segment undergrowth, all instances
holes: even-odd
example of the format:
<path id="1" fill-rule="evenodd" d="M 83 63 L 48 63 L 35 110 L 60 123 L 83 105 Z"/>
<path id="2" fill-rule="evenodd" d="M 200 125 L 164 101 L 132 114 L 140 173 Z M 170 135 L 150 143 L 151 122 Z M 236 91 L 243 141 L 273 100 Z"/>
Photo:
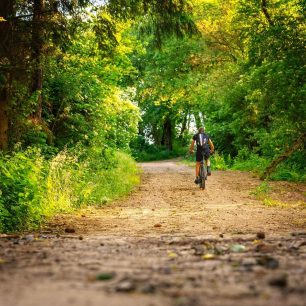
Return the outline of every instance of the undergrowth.
<path id="1" fill-rule="evenodd" d="M 254 195 L 256 198 L 256 199 L 261 201 L 265 206 L 272 207 L 287 207 L 288 205 L 280 200 L 274 199 L 271 196 L 271 194 L 273 190 L 272 188 L 267 181 L 265 181 L 263 182 L 253 190 L 252 190 L 250 194 Z"/>
<path id="2" fill-rule="evenodd" d="M 137 149 L 132 150 L 132 156 L 139 162 L 144 162 L 162 160 L 170 159 L 183 156 L 185 155 L 188 149 L 184 147 L 177 145 L 174 144 L 173 150 L 170 151 L 163 147 L 158 147 L 154 145 L 146 145 L 146 147 L 141 149 L 137 148 Z"/>
<path id="3" fill-rule="evenodd" d="M 247 151 L 242 149 L 236 157 L 234 158 L 228 155 L 227 156 L 216 152 L 216 153 L 211 156 L 211 160 L 212 170 L 235 170 L 251 172 L 259 176 L 260 176 L 272 160 Z M 298 168 L 292 161 L 287 161 L 277 167 L 276 171 L 270 176 L 269 180 L 281 181 L 306 182 L 305 168 L 303 169 Z M 194 165 L 195 161 L 194 155 L 186 155 L 183 162 L 189 165 Z"/>
<path id="4" fill-rule="evenodd" d="M 139 181 L 139 171 L 133 159 L 126 154 L 121 152 L 109 150 L 102 151 L 96 148 L 81 149 L 70 152 L 63 150 L 51 159 L 44 159 L 39 150 L 31 148 L 23 152 L 16 152 L 11 155 L 0 156 L 0 232 L 11 232 L 38 228 L 47 218 L 57 213 L 69 212 L 87 205 L 102 205 L 129 192 Z"/>

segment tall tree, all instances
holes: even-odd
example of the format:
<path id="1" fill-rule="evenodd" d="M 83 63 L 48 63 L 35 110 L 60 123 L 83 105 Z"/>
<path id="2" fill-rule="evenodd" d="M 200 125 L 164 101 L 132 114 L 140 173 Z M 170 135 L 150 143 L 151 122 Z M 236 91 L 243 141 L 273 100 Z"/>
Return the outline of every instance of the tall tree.
<path id="1" fill-rule="evenodd" d="M 1 1 L 0 6 L 0 63 L 2 70 L 0 77 L 0 150 L 6 150 L 8 143 L 8 134 L 9 124 L 8 115 L 8 111 L 10 80 L 10 70 L 9 63 L 8 59 L 10 55 L 10 49 L 12 37 L 11 35 L 12 31 L 12 23 L 7 21 L 8 18 L 14 14 L 14 10 L 13 1 Z"/>
<path id="2" fill-rule="evenodd" d="M 44 31 L 45 23 L 44 25 L 45 4 L 45 0 L 33 0 L 33 9 L 32 32 L 32 55 L 33 71 L 32 92 L 37 93 L 37 97 L 36 108 L 32 115 L 34 122 L 40 122 L 42 118 L 42 99 L 43 77 L 43 47 L 45 39 Z"/>

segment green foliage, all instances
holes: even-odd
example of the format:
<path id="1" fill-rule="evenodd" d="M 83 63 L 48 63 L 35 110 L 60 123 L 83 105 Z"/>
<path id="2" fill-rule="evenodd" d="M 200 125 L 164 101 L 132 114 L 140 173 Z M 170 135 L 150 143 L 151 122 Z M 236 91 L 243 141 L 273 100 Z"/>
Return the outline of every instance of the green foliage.
<path id="1" fill-rule="evenodd" d="M 38 2 L 33 5 L 11 0 L 12 6 L 0 6 L 0 14 L 5 20 L 0 23 L 0 35 L 6 47 L 1 51 L 0 80 L 0 128 L 0 148 L 11 150 L 10 154 L 0 156 L 0 231 L 10 231 L 36 227 L 47 217 L 57 212 L 69 211 L 86 204 L 99 205 L 128 192 L 137 181 L 137 169 L 133 161 L 122 152 L 129 152 L 139 161 L 165 159 L 185 155 L 194 129 L 204 124 L 219 153 L 211 157 L 213 169 L 234 169 L 252 171 L 260 174 L 269 163 L 292 145 L 306 130 L 305 78 L 306 68 L 305 43 L 305 0 L 271 0 L 266 2 L 241 0 L 145 1 L 109 1 L 99 8 L 88 7 L 89 0 L 77 1 L 60 1 L 53 7 L 53 1 Z M 305 146 L 302 146 L 277 168 L 271 178 L 305 182 Z M 52 9 L 41 22 L 32 12 L 35 5 L 43 5 L 46 11 Z"/>
<path id="2" fill-rule="evenodd" d="M 102 205 L 109 201 L 117 198 L 128 193 L 133 187 L 139 183 L 139 170 L 133 160 L 126 154 L 121 152 L 106 150 L 97 147 L 85 148 L 78 147 L 74 152 L 62 151 L 50 160 L 45 160 L 37 149 L 29 149 L 24 152 L 19 152 L 9 156 L 1 156 L 0 161 L 0 232 L 10 232 L 36 228 L 45 220 L 56 213 L 70 212 L 78 208 L 88 205 Z"/>
<path id="3" fill-rule="evenodd" d="M 30 93 L 28 84 L 24 80 L 14 79 L 11 92 L 8 111 L 12 128 L 9 132 L 12 153 L 0 158 L 1 170 L 7 176 L 0 176 L 1 197 L 0 202 L 0 231 L 14 231 L 35 228 L 47 218 L 58 212 L 67 212 L 86 205 L 100 205 L 127 193 L 138 183 L 138 171 L 135 162 L 122 151 L 129 151 L 129 144 L 137 132 L 139 117 L 139 111 L 134 100 L 135 91 L 131 86 L 133 78 L 137 71 L 133 66 L 129 56 L 138 46 L 134 38 L 125 34 L 130 26 L 129 22 L 114 21 L 109 14 L 100 12 L 95 16 L 88 14 L 84 21 L 76 24 L 74 19 L 64 21 L 69 32 L 69 40 L 59 46 L 55 44 L 43 63 L 45 75 L 42 92 Z M 40 121 L 33 115 L 39 95 L 42 94 L 42 117 Z M 25 149 L 32 146 L 39 149 Z"/>
<path id="4" fill-rule="evenodd" d="M 176 142 L 173 146 L 173 150 L 170 151 L 166 148 L 162 146 L 157 146 L 154 144 L 148 144 L 143 136 L 139 136 L 131 142 L 131 151 L 132 155 L 137 161 L 141 162 L 159 160 L 164 160 L 184 156 L 188 150 L 186 147 L 182 146 L 180 142 Z"/>
<path id="5" fill-rule="evenodd" d="M 0 208 L 1 212 L 0 223 L 0 231 L 6 231 L 23 230 L 32 227 L 37 227 L 43 218 L 45 210 L 43 200 L 46 187 L 46 181 L 47 167 L 41 155 L 37 149 L 30 149 L 25 152 L 21 152 L 15 153 L 11 156 L 1 156 L 0 161 Z"/>
<path id="6" fill-rule="evenodd" d="M 261 198 L 264 197 L 272 190 L 268 182 L 264 181 L 266 182 L 263 182 L 252 191 L 251 194 L 255 195 L 257 198 Z"/>
<path id="7" fill-rule="evenodd" d="M 72 171 L 70 175 L 74 176 L 72 189 L 75 190 L 77 200 L 74 205 L 78 207 L 86 205 L 100 205 L 128 193 L 133 187 L 139 183 L 139 171 L 134 161 L 126 154 L 121 152 L 106 150 L 101 152 L 101 149 L 97 148 L 92 148 L 84 152 L 80 158 L 84 158 L 83 162 L 79 164 L 78 168 Z"/>
<path id="8" fill-rule="evenodd" d="M 223 155 L 216 152 L 211 158 L 211 165 L 214 170 L 226 170 L 230 167 L 229 166 L 228 162 L 229 163 Z"/>
<path id="9" fill-rule="evenodd" d="M 105 56 L 105 50 L 100 49 L 96 27 L 100 23 L 99 19 L 83 24 L 75 38 L 66 49 L 65 55 L 58 64 L 58 58 L 54 58 L 49 65 L 46 80 L 46 98 L 52 106 L 51 111 L 47 109 L 45 115 L 52 129 L 55 145 L 61 148 L 67 146 L 72 147 L 79 143 L 87 144 L 93 141 L 107 144 L 107 146 L 116 147 L 123 149 L 127 148 L 132 137 L 136 134 L 139 115 L 138 109 L 133 102 L 133 90 L 129 87 L 120 85 L 127 76 L 132 77 L 136 71 L 127 55 L 132 51 L 133 41 L 129 38 L 125 37 L 124 32 L 130 25 L 116 23 L 117 39 L 121 43 L 111 47 L 113 52 Z"/>
<path id="10" fill-rule="evenodd" d="M 204 1 L 196 1 L 198 7 L 206 7 L 206 15 L 199 15 L 201 30 L 204 38 L 208 43 L 209 50 L 216 53 L 212 56 L 216 61 L 222 60 L 221 64 L 213 63 L 213 69 L 208 71 L 207 78 L 202 84 L 201 96 L 203 101 L 199 106 L 199 110 L 207 115 L 206 126 L 218 150 L 226 155 L 230 154 L 234 160 L 234 169 L 254 171 L 259 173 L 276 157 L 283 153 L 305 130 L 306 105 L 305 100 L 305 83 L 302 78 L 305 73 L 305 18 L 303 1 L 290 1 L 274 0 L 268 1 L 264 11 L 261 2 L 240 0 L 228 1 L 219 0 L 215 1 Z M 295 154 L 279 167 L 272 179 L 303 180 L 304 166 L 304 154 Z M 203 56 L 208 55 L 206 49 Z"/>
<path id="11" fill-rule="evenodd" d="M 250 171 L 259 174 L 267 167 L 270 161 L 267 158 L 261 157 L 256 154 L 251 152 L 246 148 L 239 150 L 237 157 L 236 155 L 232 168 L 232 169 L 237 170 Z"/>
<path id="12" fill-rule="evenodd" d="M 271 193 L 273 190 L 267 181 L 263 182 L 252 191 L 251 194 L 255 195 L 257 199 L 261 201 L 265 206 L 272 207 L 285 207 L 287 206 L 285 203 L 275 199 L 271 198 Z"/>
<path id="13" fill-rule="evenodd" d="M 303 164 L 300 163 L 300 160 L 305 160 L 305 150 L 302 155 L 297 153 L 301 153 L 303 152 L 298 152 L 295 154 L 284 163 L 279 166 L 275 172 L 271 175 L 270 179 L 273 180 L 284 180 L 298 182 L 306 182 L 306 170 L 305 163 Z"/>

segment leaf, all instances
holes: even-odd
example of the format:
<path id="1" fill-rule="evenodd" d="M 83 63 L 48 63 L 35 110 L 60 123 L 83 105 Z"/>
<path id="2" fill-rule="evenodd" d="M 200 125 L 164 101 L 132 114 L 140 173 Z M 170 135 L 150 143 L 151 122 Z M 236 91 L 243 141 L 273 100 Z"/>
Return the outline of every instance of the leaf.
<path id="1" fill-rule="evenodd" d="M 203 254 L 202 259 L 206 260 L 210 260 L 215 259 L 215 255 L 211 253 L 208 253 L 204 255 Z"/>
<path id="2" fill-rule="evenodd" d="M 252 243 L 254 245 L 261 244 L 262 242 L 262 240 L 255 239 Z"/>
<path id="3" fill-rule="evenodd" d="M 169 258 L 174 258 L 178 257 L 178 254 L 175 253 L 171 251 L 168 251 L 167 254 Z"/>
<path id="4" fill-rule="evenodd" d="M 7 263 L 6 262 L 4 259 L 0 258 L 0 265 Z"/>
<path id="5" fill-rule="evenodd" d="M 112 272 L 110 273 L 101 273 L 96 276 L 96 280 L 101 281 L 107 281 L 113 279 L 115 275 L 116 274 Z"/>

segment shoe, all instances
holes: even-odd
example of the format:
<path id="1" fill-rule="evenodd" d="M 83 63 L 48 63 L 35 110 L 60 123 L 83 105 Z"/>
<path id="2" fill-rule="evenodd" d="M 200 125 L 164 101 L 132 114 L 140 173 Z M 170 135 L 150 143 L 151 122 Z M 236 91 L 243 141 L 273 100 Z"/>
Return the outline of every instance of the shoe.
<path id="1" fill-rule="evenodd" d="M 195 184 L 199 184 L 199 178 L 197 177 L 194 182 Z"/>
<path id="2" fill-rule="evenodd" d="M 211 176 L 211 171 L 210 167 L 207 167 L 207 175 L 210 176 Z"/>

